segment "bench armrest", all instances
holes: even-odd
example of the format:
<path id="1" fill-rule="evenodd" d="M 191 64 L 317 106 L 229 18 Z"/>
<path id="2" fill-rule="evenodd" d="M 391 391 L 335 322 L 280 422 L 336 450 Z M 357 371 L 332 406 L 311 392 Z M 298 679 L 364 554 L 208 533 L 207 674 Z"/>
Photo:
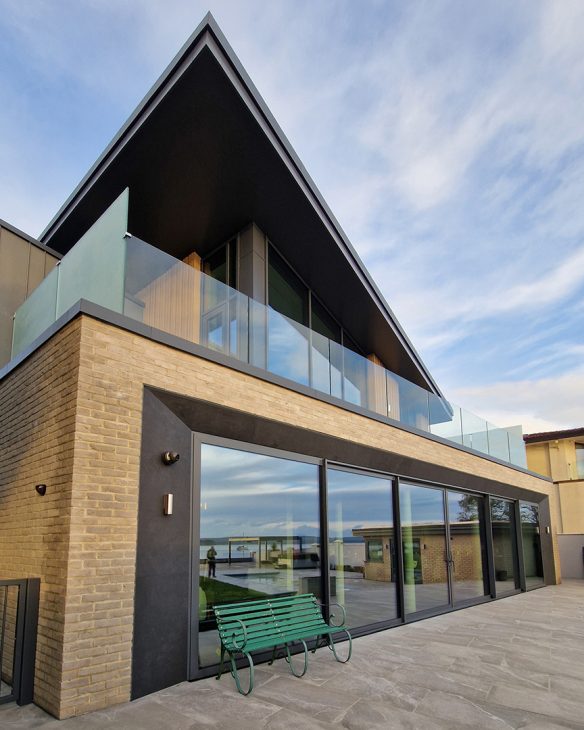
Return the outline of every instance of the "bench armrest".
<path id="1" fill-rule="evenodd" d="M 331 620 L 335 618 L 335 614 L 331 612 L 329 616 L 329 625 L 334 628 L 344 626 L 346 619 L 346 612 L 344 607 L 340 604 L 335 602 L 328 604 L 330 609 L 335 606 L 341 609 L 342 615 L 342 619 L 340 624 L 334 624 Z M 323 606 L 326 604 L 318 603 L 319 606 Z"/>
<path id="2" fill-rule="evenodd" d="M 237 642 L 235 633 L 233 633 L 231 638 L 233 643 L 233 645 L 236 649 L 241 650 L 244 648 L 247 642 L 247 631 L 244 622 L 239 619 L 231 619 L 238 622 L 241 626 L 243 630 L 243 642 L 240 646 Z"/>

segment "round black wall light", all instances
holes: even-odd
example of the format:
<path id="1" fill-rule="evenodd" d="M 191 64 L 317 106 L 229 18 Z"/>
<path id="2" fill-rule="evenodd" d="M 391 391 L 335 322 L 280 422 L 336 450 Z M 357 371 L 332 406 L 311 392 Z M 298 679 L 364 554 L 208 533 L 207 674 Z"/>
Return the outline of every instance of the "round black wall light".
<path id="1" fill-rule="evenodd" d="M 179 453 L 170 451 L 166 451 L 161 454 L 162 462 L 166 465 L 171 465 L 178 461 L 180 457 Z"/>
<path id="2" fill-rule="evenodd" d="M 47 487 L 46 484 L 39 484 L 35 486 L 36 493 L 37 492 L 40 496 L 44 496 L 46 492 Z"/>

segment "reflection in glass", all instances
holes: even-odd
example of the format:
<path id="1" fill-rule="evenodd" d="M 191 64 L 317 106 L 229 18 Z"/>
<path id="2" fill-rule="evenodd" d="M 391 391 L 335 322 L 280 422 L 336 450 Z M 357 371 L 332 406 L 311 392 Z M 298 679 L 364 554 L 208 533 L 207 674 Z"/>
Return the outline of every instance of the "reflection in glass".
<path id="1" fill-rule="evenodd" d="M 541 548 L 539 518 L 539 505 L 521 502 L 520 505 L 521 527 L 524 565 L 526 588 L 530 588 L 543 582 L 543 567 L 541 553 Z"/>
<path id="2" fill-rule="evenodd" d="M 212 609 L 217 604 L 310 592 L 320 595 L 320 556 L 319 533 L 318 469 L 316 465 L 203 443 L 201 447 L 200 546 L 199 553 L 199 659 L 201 667 L 217 663 L 219 644 Z"/>
<path id="3" fill-rule="evenodd" d="M 473 495 L 450 491 L 447 493 L 449 520 L 451 568 L 453 599 L 454 603 L 485 595 L 485 589 L 481 527 L 481 498 Z"/>
<path id="4" fill-rule="evenodd" d="M 500 499 L 491 499 L 490 503 L 495 571 L 495 582 L 497 595 L 513 590 L 518 587 L 517 576 L 517 560 L 514 503 Z"/>
<path id="5" fill-rule="evenodd" d="M 346 608 L 348 627 L 361 626 L 398 617 L 396 573 L 396 559 L 392 505 L 392 484 L 389 479 L 334 469 L 329 469 L 327 473 L 328 495 L 330 586 L 331 602 L 338 602 Z"/>
<path id="6" fill-rule="evenodd" d="M 283 377 L 305 385 L 309 385 L 309 349 L 310 331 L 305 327 L 269 308 L 268 313 L 268 370 Z"/>
<path id="7" fill-rule="evenodd" d="M 448 605 L 449 599 L 446 553 L 446 535 L 443 494 L 442 490 L 400 483 L 399 492 L 402 529 L 402 544 L 404 567 L 404 597 L 406 614 Z"/>

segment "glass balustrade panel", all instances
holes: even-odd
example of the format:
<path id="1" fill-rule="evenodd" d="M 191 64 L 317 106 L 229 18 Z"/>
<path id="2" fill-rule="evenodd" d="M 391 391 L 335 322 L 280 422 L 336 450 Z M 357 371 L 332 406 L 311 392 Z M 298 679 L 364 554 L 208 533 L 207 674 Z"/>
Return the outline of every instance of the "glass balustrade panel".
<path id="1" fill-rule="evenodd" d="M 12 358 L 19 354 L 56 321 L 57 294 L 59 271 L 59 266 L 56 266 L 49 274 L 36 288 L 17 310 L 14 317 L 12 349 Z"/>
<path id="2" fill-rule="evenodd" d="M 446 400 L 441 398 L 435 394 L 429 393 L 429 407 L 430 433 L 462 445 L 462 432 L 461 409 L 457 406 Z"/>
<path id="3" fill-rule="evenodd" d="M 330 349 L 331 341 L 327 338 L 312 330 L 311 337 L 311 386 L 316 389 L 328 395 L 331 394 L 331 359 Z"/>
<path id="4" fill-rule="evenodd" d="M 268 307 L 267 316 L 267 369 L 271 372 L 300 384 L 309 385 L 309 355 L 310 329 L 284 316 Z"/>
<path id="5" fill-rule="evenodd" d="M 513 426 L 506 429 L 508 433 L 509 442 L 510 462 L 520 467 L 527 468 L 526 452 L 523 437 L 522 426 Z"/>
<path id="6" fill-rule="evenodd" d="M 489 454 L 489 447 L 487 429 L 487 421 L 462 408 L 461 412 L 463 435 L 463 445 L 486 454 Z"/>
<path id="7" fill-rule="evenodd" d="M 487 423 L 489 450 L 490 455 L 501 460 L 508 462 L 510 461 L 508 430 L 500 428 L 490 423 Z"/>

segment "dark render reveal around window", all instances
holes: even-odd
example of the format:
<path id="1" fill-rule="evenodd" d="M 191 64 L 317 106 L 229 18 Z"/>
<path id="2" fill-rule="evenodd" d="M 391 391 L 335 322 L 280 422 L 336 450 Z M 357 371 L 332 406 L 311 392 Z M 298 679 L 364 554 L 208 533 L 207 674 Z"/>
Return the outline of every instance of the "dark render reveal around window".
<path id="1" fill-rule="evenodd" d="M 541 553 L 540 528 L 539 521 L 539 510 L 538 505 L 531 503 L 521 502 L 520 507 L 522 543 L 526 588 L 530 588 L 539 585 L 543 583 L 543 569 Z"/>

